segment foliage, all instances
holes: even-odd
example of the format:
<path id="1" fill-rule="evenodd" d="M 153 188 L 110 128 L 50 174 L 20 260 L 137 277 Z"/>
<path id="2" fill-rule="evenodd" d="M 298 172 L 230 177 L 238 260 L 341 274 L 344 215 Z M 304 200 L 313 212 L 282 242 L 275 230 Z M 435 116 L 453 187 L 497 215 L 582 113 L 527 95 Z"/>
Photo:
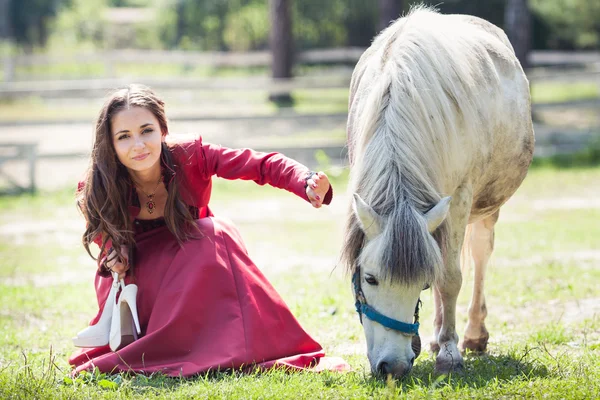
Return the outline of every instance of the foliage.
<path id="1" fill-rule="evenodd" d="M 64 7 L 58 15 L 54 23 L 54 33 L 50 41 L 50 48 L 59 48 L 63 50 L 71 48 L 103 48 L 105 37 L 105 27 L 101 16 L 107 4 L 107 0 L 70 0 L 68 7 Z"/>
<path id="2" fill-rule="evenodd" d="M 293 3 L 294 33 L 296 45 L 298 49 L 321 47 L 350 46 L 368 46 L 372 38 L 376 33 L 375 27 L 377 20 L 377 9 L 372 3 L 361 0 L 333 1 L 324 2 L 317 0 L 304 0 Z"/>
<path id="3" fill-rule="evenodd" d="M 532 10 L 542 23 L 547 36 L 541 39 L 540 47 L 556 49 L 596 49 L 600 48 L 600 2 L 587 0 L 530 0 Z"/>
<path id="4" fill-rule="evenodd" d="M 45 47 L 49 34 L 49 24 L 51 20 L 57 13 L 61 4 L 67 3 L 68 0 L 12 0 L 9 4 L 9 16 L 15 41 L 20 44 L 30 49 L 36 46 Z"/>
<path id="5" fill-rule="evenodd" d="M 154 48 L 174 48 L 194 50 L 254 50 L 267 48 L 269 29 L 269 0 L 13 0 L 10 3 L 10 17 L 16 41 L 20 44 L 30 46 L 43 46 L 52 34 L 56 46 L 73 46 L 92 45 L 98 48 L 105 46 L 108 34 L 102 16 L 106 7 L 142 7 L 154 10 L 157 17 L 153 23 L 136 25 L 127 35 L 131 38 L 126 42 L 129 47 Z M 343 46 L 368 46 L 377 33 L 378 11 L 377 2 L 370 0 L 294 0 L 292 5 L 295 48 L 302 49 Z M 585 0 L 532 0 L 530 4 L 533 15 L 533 48 L 564 49 L 591 49 L 600 47 L 600 2 Z M 444 13 L 461 13 L 479 16 L 499 26 L 503 26 L 505 0 L 452 0 L 444 2 L 433 0 L 404 0 L 404 13 L 413 5 L 424 3 L 435 7 Z"/>
<path id="6" fill-rule="evenodd" d="M 270 25 L 268 4 L 263 1 L 255 1 L 241 7 L 227 15 L 225 23 L 224 33 L 224 42 L 228 49 L 235 51 L 247 51 L 268 48 L 269 29 Z"/>
<path id="7" fill-rule="evenodd" d="M 249 2 L 248 0 L 206 0 L 202 1 L 188 0 L 161 0 L 156 4 L 160 11 L 158 24 L 163 38 L 163 43 L 166 48 L 180 48 L 190 50 L 226 50 L 224 39 L 225 21 L 230 12 L 238 9 Z"/>
<path id="8" fill-rule="evenodd" d="M 442 2 L 435 0 L 428 0 L 422 1 L 416 0 L 412 0 L 408 2 L 410 6 L 417 4 L 425 4 L 436 7 L 444 14 L 465 14 L 477 16 L 489 21 L 498 26 L 503 26 L 504 18 L 504 12 L 505 0 L 453 0 Z"/>

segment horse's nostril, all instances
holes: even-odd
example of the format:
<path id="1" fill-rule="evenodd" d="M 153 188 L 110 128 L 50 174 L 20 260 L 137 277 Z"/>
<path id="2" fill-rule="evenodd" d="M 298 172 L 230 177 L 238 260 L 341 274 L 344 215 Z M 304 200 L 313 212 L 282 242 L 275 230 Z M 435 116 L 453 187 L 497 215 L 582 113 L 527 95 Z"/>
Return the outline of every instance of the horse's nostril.
<path id="1" fill-rule="evenodd" d="M 411 366 L 414 365 L 415 357 L 413 356 L 410 361 L 410 364 Z"/>
<path id="2" fill-rule="evenodd" d="M 388 363 L 386 362 L 380 362 L 377 367 L 377 369 L 378 373 L 384 376 L 386 376 L 391 373 L 391 370 Z"/>

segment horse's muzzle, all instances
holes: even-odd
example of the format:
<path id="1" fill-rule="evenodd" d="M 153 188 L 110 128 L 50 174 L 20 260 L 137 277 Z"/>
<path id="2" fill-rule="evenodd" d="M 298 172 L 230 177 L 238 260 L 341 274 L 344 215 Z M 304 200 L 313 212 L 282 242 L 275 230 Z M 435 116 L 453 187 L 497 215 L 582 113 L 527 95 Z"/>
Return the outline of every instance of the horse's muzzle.
<path id="1" fill-rule="evenodd" d="M 404 377 L 411 371 L 415 358 L 413 357 L 409 363 L 401 362 L 397 362 L 393 363 L 382 360 L 378 362 L 376 367 L 376 371 L 372 371 L 382 378 L 386 378 L 390 375 L 394 378 L 398 379 Z"/>

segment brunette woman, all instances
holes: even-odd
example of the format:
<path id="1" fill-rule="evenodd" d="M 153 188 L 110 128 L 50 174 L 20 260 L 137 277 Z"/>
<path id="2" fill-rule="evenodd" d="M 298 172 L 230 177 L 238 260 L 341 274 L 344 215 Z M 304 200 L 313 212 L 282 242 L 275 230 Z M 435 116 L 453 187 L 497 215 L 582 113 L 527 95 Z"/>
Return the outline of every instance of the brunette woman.
<path id="1" fill-rule="evenodd" d="M 87 223 L 82 243 L 91 256 L 91 242 L 99 244 L 98 270 L 95 282 L 99 311 L 88 327 L 74 338 L 74 343 L 82 348 L 71 356 L 70 363 L 79 371 L 97 367 L 104 372 L 134 371 L 144 373 L 160 372 L 172 376 L 190 376 L 204 371 L 257 365 L 263 367 L 278 365 L 301 369 L 314 366 L 324 354 L 322 347 L 304 331 L 283 301 L 249 257 L 238 231 L 229 221 L 213 216 L 209 206 L 212 177 L 252 180 L 260 185 L 268 184 L 291 192 L 318 208 L 331 202 L 332 189 L 325 173 L 314 173 L 304 166 L 278 153 L 262 153 L 247 149 L 236 150 L 203 142 L 201 138 L 178 144 L 167 144 L 168 128 L 163 101 L 148 87 L 132 85 L 112 94 L 107 100 L 98 117 L 90 165 L 85 180 L 78 187 L 78 203 Z M 110 271 L 124 279 L 124 288 L 137 286 L 137 296 L 132 293 L 127 306 L 116 307 L 113 285 L 119 286 Z M 113 318 L 120 311 L 129 310 L 125 317 Z M 112 328 L 110 348 L 107 338 Z M 121 331 L 114 332 L 116 323 Z"/>

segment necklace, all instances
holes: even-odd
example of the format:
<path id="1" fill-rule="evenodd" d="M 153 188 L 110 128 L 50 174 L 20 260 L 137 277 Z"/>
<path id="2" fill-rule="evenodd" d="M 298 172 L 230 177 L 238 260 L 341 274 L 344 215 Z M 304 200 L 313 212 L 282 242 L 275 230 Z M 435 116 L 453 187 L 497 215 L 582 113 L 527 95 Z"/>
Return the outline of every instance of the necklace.
<path id="1" fill-rule="evenodd" d="M 156 192 L 159 186 L 162 181 L 162 175 L 161 175 L 154 190 L 153 189 L 152 193 L 148 194 L 140 188 L 138 187 L 139 190 L 142 191 L 147 198 L 148 199 L 145 205 L 147 210 L 149 214 L 153 213 L 156 207 L 156 202 L 155 204 L 154 197 Z"/>

